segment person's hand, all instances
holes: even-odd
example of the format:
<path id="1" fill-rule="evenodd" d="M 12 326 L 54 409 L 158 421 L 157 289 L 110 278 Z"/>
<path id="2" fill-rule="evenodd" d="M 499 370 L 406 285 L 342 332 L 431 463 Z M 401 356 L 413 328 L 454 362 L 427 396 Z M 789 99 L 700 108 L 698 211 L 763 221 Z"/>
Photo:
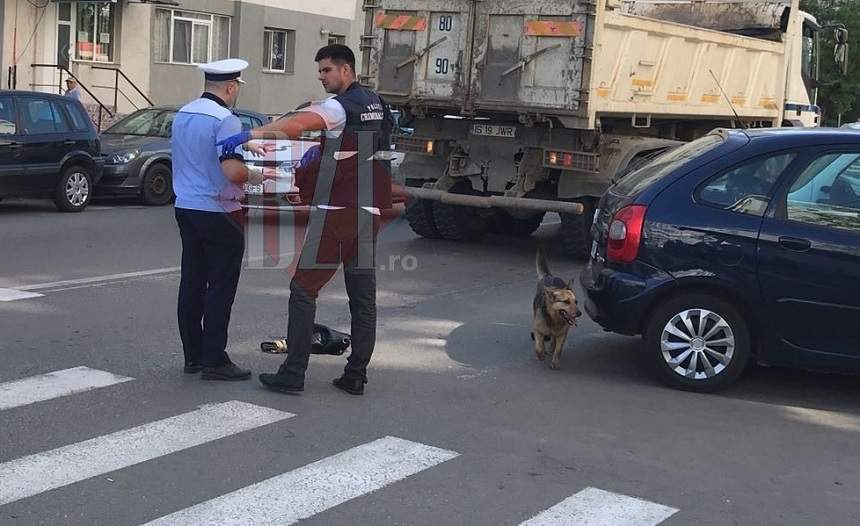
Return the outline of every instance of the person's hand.
<path id="1" fill-rule="evenodd" d="M 257 185 L 262 184 L 267 180 L 274 180 L 278 178 L 276 170 L 264 167 L 248 167 L 248 183 Z"/>
<path id="2" fill-rule="evenodd" d="M 234 152 L 236 148 L 251 140 L 252 137 L 250 131 L 243 131 L 216 143 L 216 146 L 223 146 L 224 152 Z"/>
<path id="3" fill-rule="evenodd" d="M 254 155 L 256 157 L 264 157 L 271 151 L 271 147 L 263 143 L 257 142 L 248 142 L 242 147 L 247 151 Z"/>
<path id="4" fill-rule="evenodd" d="M 269 180 L 275 180 L 279 178 L 278 170 L 272 167 L 263 167 L 262 170 L 263 178 Z"/>

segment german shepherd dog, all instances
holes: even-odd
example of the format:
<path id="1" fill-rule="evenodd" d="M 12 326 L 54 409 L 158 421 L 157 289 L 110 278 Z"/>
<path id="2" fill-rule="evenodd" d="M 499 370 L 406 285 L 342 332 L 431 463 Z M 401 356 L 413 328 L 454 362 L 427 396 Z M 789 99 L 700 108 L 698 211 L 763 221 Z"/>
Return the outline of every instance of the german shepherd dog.
<path id="1" fill-rule="evenodd" d="M 577 324 L 577 320 L 582 314 L 579 308 L 572 281 L 566 282 L 560 278 L 552 275 L 548 267 L 544 251 L 540 246 L 537 251 L 536 266 L 538 278 L 537 288 L 533 303 L 533 310 L 534 316 L 532 338 L 536 355 L 540 361 L 545 361 L 545 343 L 549 340 L 552 353 L 550 368 L 554 370 L 560 369 L 560 359 L 563 347 L 569 331 L 571 327 Z"/>

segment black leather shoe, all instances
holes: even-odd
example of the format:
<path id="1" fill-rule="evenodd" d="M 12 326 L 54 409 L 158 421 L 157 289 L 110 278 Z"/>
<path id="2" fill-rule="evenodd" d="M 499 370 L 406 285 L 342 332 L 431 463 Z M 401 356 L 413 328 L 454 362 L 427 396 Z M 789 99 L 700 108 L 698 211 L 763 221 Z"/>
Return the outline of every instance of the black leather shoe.
<path id="1" fill-rule="evenodd" d="M 332 384 L 336 387 L 352 395 L 363 395 L 365 381 L 361 379 L 354 379 L 346 378 L 342 376 L 333 380 Z"/>
<path id="2" fill-rule="evenodd" d="M 191 362 L 186 362 L 184 366 L 183 372 L 186 374 L 195 374 L 201 372 L 203 368 L 202 364 Z"/>
<path id="3" fill-rule="evenodd" d="M 247 369 L 243 369 L 232 363 L 229 363 L 219 367 L 203 367 L 201 375 L 201 379 L 206 380 L 235 381 L 248 380 L 251 376 L 251 371 Z"/>
<path id="4" fill-rule="evenodd" d="M 262 384 L 273 391 L 290 394 L 297 394 L 304 391 L 304 383 L 299 384 L 287 381 L 282 375 L 267 373 L 263 373 L 259 375 L 259 379 Z"/>

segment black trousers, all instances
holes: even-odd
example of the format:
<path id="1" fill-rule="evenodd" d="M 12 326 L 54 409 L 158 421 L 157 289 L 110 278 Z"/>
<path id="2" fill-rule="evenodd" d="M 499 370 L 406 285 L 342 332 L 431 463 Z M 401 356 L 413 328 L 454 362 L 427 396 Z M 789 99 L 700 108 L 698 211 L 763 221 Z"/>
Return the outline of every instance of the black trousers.
<path id="1" fill-rule="evenodd" d="M 177 309 L 179 329 L 185 357 L 185 361 L 211 367 L 218 367 L 231 361 L 225 351 L 227 342 L 229 321 L 241 271 L 245 247 L 241 212 L 233 214 L 219 213 L 176 208 L 175 215 L 179 227 L 182 244 L 181 278 Z"/>
<path id="2" fill-rule="evenodd" d="M 292 382 L 303 383 L 312 349 L 313 326 L 316 310 L 316 300 L 322 287 L 329 282 L 336 272 L 338 266 L 342 264 L 351 317 L 351 351 L 345 367 L 344 376 L 351 379 L 367 380 L 367 368 L 375 346 L 376 334 L 376 277 L 375 258 L 376 238 L 380 225 L 380 219 L 363 210 L 346 209 L 325 212 L 325 225 L 321 236 L 316 239 L 306 239 L 302 247 L 298 266 L 290 284 L 287 337 L 289 349 L 288 357 L 277 373 Z M 304 260 L 316 255 L 316 263 L 330 268 L 323 268 L 313 265 L 303 265 Z M 359 214 L 369 214 L 363 220 L 358 220 Z M 362 240 L 369 241 L 370 245 L 361 246 Z"/>

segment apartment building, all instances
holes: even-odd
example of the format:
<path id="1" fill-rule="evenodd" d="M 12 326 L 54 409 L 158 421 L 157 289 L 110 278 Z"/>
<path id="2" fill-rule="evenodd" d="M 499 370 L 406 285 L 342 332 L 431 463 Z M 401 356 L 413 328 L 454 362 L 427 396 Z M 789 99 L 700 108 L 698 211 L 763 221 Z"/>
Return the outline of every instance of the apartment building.
<path id="1" fill-rule="evenodd" d="M 199 95 L 202 87 L 202 75 L 195 65 L 228 57 L 244 58 L 250 63 L 239 106 L 276 116 L 306 101 L 323 97 L 313 58 L 316 49 L 329 43 L 347 43 L 358 53 L 359 36 L 363 28 L 361 0 L 156 0 L 69 1 L 52 0 L 0 0 L 0 47 L 2 87 L 57 92 L 66 75 L 57 65 L 70 70 L 94 96 L 84 95 L 84 101 L 94 105 L 96 99 L 123 114 L 149 104 L 181 104 Z"/>

